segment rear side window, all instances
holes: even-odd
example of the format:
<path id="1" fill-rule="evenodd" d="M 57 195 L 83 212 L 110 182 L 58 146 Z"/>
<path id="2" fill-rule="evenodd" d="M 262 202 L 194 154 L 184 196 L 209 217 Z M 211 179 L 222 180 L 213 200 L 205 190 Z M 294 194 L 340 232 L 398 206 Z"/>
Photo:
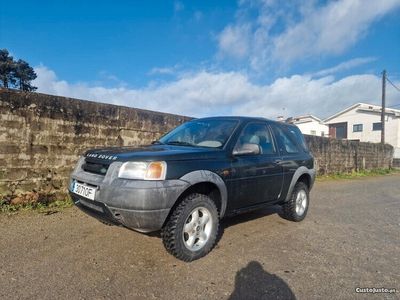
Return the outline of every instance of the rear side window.
<path id="1" fill-rule="evenodd" d="M 290 134 L 294 135 L 294 136 L 296 140 L 298 145 L 300 145 L 302 149 L 303 150 L 307 152 L 308 151 L 308 147 L 305 140 L 303 135 L 300 130 L 297 126 L 292 126 L 284 128 L 291 133 Z"/>
<path id="2" fill-rule="evenodd" d="M 298 153 L 302 151 L 308 151 L 304 138 L 300 131 L 297 127 L 292 126 L 288 127 L 284 126 L 273 126 L 281 151 L 285 152 L 288 154 L 294 154 Z"/>

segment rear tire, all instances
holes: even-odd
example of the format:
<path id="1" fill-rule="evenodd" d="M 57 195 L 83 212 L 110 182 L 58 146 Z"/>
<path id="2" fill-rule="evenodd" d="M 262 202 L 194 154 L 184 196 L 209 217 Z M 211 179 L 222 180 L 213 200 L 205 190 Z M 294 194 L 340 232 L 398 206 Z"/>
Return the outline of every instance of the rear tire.
<path id="1" fill-rule="evenodd" d="M 219 219 L 217 207 L 212 199 L 206 195 L 194 193 L 187 196 L 172 212 L 161 232 L 163 243 L 167 251 L 178 259 L 188 262 L 201 258 L 211 251 L 215 243 L 218 231 L 219 223 Z"/>
<path id="2" fill-rule="evenodd" d="M 294 188 L 291 196 L 289 200 L 282 205 L 283 212 L 282 213 L 282 217 L 288 220 L 296 222 L 302 221 L 306 216 L 308 210 L 309 204 L 309 190 L 306 184 L 302 182 L 297 182 Z"/>

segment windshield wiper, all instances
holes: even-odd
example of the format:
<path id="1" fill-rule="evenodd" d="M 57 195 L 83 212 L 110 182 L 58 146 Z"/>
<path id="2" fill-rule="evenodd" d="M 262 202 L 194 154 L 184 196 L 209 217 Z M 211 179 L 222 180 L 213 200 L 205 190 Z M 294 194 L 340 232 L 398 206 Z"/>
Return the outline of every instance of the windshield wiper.
<path id="1" fill-rule="evenodd" d="M 158 140 L 154 140 L 156 141 L 152 141 L 151 144 L 154 145 L 160 145 L 164 144 L 164 143 Z"/>
<path id="2" fill-rule="evenodd" d="M 175 145 L 188 146 L 196 146 L 192 144 L 187 142 L 179 141 L 170 141 L 165 144 L 171 145 Z"/>

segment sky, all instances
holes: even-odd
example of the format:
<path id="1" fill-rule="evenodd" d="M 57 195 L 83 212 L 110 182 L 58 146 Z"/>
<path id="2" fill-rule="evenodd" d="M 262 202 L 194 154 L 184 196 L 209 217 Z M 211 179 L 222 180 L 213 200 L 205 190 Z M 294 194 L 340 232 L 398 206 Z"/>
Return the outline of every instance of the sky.
<path id="1" fill-rule="evenodd" d="M 38 1 L 16 1 L 0 3 L 0 48 L 6 48 L 17 59 L 24 59 L 34 67 L 38 77 L 34 82 L 39 92 L 197 117 L 221 115 L 236 115 L 259 116 L 275 119 L 279 116 L 289 117 L 310 114 L 325 118 L 357 102 L 381 104 L 381 73 L 385 68 L 391 82 L 400 87 L 400 0 L 339 0 L 335 1 L 299 0 L 265 0 L 213 1 L 209 0 L 177 1 L 114 1 L 42 0 Z M 387 105 L 400 109 L 400 91 L 387 84 Z"/>

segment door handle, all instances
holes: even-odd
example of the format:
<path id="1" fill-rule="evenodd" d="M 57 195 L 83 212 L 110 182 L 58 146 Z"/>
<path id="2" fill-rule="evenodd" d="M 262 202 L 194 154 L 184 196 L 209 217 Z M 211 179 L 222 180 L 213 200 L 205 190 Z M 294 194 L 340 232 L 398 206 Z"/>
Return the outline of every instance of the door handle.
<path id="1" fill-rule="evenodd" d="M 275 164 L 279 164 L 283 161 L 281 159 L 277 159 L 275 160 L 274 161 Z"/>

